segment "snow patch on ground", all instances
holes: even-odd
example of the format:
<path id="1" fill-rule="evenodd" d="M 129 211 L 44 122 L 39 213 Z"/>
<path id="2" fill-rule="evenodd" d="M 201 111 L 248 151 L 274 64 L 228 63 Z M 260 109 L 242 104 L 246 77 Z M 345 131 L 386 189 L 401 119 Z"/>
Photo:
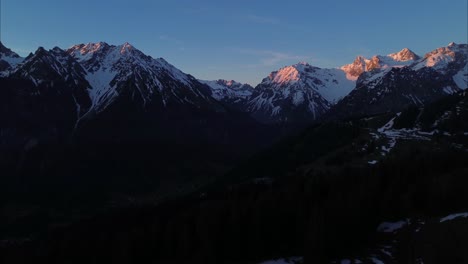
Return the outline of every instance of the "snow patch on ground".
<path id="1" fill-rule="evenodd" d="M 382 252 L 383 253 L 388 256 L 391 257 L 393 257 L 392 253 L 390 252 L 385 248 L 381 249 Z"/>
<path id="2" fill-rule="evenodd" d="M 272 111 L 272 115 L 274 116 L 278 115 L 281 111 L 282 110 L 281 106 L 277 106 L 273 108 Z"/>
<path id="3" fill-rule="evenodd" d="M 381 147 L 382 151 L 382 155 L 384 156 L 388 154 L 395 146 L 397 142 L 396 137 L 389 137 L 389 139 L 388 148 L 387 146 L 383 146 Z"/>
<path id="4" fill-rule="evenodd" d="M 457 218 L 463 217 L 464 218 L 468 218 L 468 212 L 464 212 L 466 213 L 458 213 L 449 215 L 440 219 L 440 223 L 453 220 Z"/>
<path id="5" fill-rule="evenodd" d="M 443 90 L 446 94 L 453 94 L 457 92 L 457 90 L 450 86 L 446 86 L 448 87 L 444 87 Z"/>
<path id="6" fill-rule="evenodd" d="M 384 222 L 380 224 L 377 228 L 378 233 L 379 232 L 388 233 L 392 233 L 399 230 L 400 229 L 407 225 L 407 221 L 400 221 L 396 222 Z"/>
<path id="7" fill-rule="evenodd" d="M 377 264 L 385 264 L 383 261 L 375 257 L 372 257 L 371 259 L 372 263 Z"/>
<path id="8" fill-rule="evenodd" d="M 394 122 L 396 118 L 395 116 L 394 118 L 393 118 L 389 121 L 382 127 L 378 129 L 378 132 L 382 133 L 386 130 L 388 130 L 392 128 L 394 124 Z"/>
<path id="9" fill-rule="evenodd" d="M 288 258 L 283 258 L 274 260 L 270 260 L 259 263 L 260 264 L 295 264 L 302 263 L 303 261 L 303 257 L 292 257 Z"/>

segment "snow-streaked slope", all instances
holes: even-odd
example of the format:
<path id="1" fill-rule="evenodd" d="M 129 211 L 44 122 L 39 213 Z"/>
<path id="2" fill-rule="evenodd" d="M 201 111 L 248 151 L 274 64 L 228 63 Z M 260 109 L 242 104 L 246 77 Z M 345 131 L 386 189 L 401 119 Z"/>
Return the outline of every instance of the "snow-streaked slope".
<path id="1" fill-rule="evenodd" d="M 10 74 L 25 79 L 29 79 L 37 86 L 47 82 L 49 86 L 54 86 L 54 82 L 61 81 L 75 85 L 81 85 L 88 86 L 84 88 L 90 88 L 84 79 L 86 72 L 77 61 L 76 61 L 63 50 L 57 47 L 48 51 L 41 47 L 36 52 L 25 59 L 23 63 L 12 70 Z"/>
<path id="2" fill-rule="evenodd" d="M 458 218 L 468 218 L 468 212 L 464 212 L 466 213 L 457 213 L 449 215 L 440 219 L 440 223 L 447 222 L 447 221 L 451 221 Z"/>
<path id="3" fill-rule="evenodd" d="M 103 42 L 93 43 L 76 45 L 68 49 L 68 53 L 79 61 L 87 71 L 87 79 L 92 87 L 89 93 L 93 103 L 93 108 L 98 112 L 102 111 L 114 101 L 124 89 L 130 89 L 127 87 L 132 86 L 131 96 L 139 99 L 146 105 L 154 101 L 156 96 L 164 106 L 169 102 L 179 101 L 179 103 L 196 105 L 199 99 L 209 101 L 209 92 L 200 90 L 201 84 L 193 77 L 184 73 L 170 64 L 162 58 L 155 59 L 146 55 L 128 43 L 117 46 L 107 44 Z"/>
<path id="4" fill-rule="evenodd" d="M 200 82 L 205 84 L 209 86 L 212 91 L 212 95 L 216 100 L 223 101 L 227 100 L 231 101 L 231 100 L 235 101 L 244 100 L 251 96 L 253 92 L 254 88 L 248 84 L 244 84 L 231 80 L 229 81 L 220 79 L 220 80 L 211 81 L 203 80 L 199 80 Z"/>
<path id="5" fill-rule="evenodd" d="M 0 42 L 0 76 L 4 76 L 8 73 L 6 71 L 14 68 L 24 61 L 24 58 L 21 57 L 17 54 L 6 47 Z"/>
<path id="6" fill-rule="evenodd" d="M 287 121 L 306 122 L 317 119 L 330 108 L 330 106 L 348 94 L 355 87 L 355 82 L 346 78 L 345 72 L 339 69 L 323 69 L 312 66 L 306 63 L 299 63 L 294 65 L 288 66 L 272 73 L 259 84 L 255 89 L 247 104 L 247 111 L 253 113 L 254 117 L 263 121 L 272 122 L 282 122 Z"/>
<path id="7" fill-rule="evenodd" d="M 262 121 L 267 122 L 309 122 L 317 119 L 327 111 L 331 106 L 349 93 L 355 86 L 355 81 L 347 79 L 345 71 L 338 69 L 323 69 L 312 66 L 306 63 L 299 63 L 291 66 L 284 67 L 272 73 L 257 86 L 246 104 L 247 111 L 252 113 L 253 116 Z"/>
<path id="8" fill-rule="evenodd" d="M 419 70 L 426 67 L 431 68 L 435 70 L 444 74 L 452 75 L 453 80 L 457 86 L 461 89 L 468 89 L 468 44 L 457 44 L 452 42 L 446 47 L 442 47 L 435 50 L 426 54 L 424 58 L 419 61 L 415 64 L 411 66 L 414 70 Z"/>
<path id="9" fill-rule="evenodd" d="M 50 50 L 46 50 L 41 47 L 14 68 L 8 70 L 7 74 L 3 76 L 7 80 L 5 89 L 10 89 L 12 93 L 16 93 L 18 97 L 12 97 L 12 105 L 16 105 L 17 109 L 19 115 L 29 112 L 33 112 L 34 122 L 40 122 L 49 125 L 57 130 L 62 130 L 70 129 L 77 124 L 88 111 L 91 105 L 91 102 L 88 95 L 88 91 L 91 87 L 85 78 L 86 72 L 76 60 L 63 50 L 57 47 Z M 28 102 L 28 108 L 23 107 L 24 102 Z"/>

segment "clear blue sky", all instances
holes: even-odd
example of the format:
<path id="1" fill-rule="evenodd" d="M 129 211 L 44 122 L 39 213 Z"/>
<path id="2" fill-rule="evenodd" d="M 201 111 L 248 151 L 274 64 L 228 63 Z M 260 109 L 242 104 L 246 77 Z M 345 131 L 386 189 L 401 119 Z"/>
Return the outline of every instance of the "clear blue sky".
<path id="1" fill-rule="evenodd" d="M 377 54 L 387 54 L 407 47 L 421 55 L 438 47 L 445 46 L 452 41 L 459 43 L 467 43 L 467 0 L 394 0 L 390 1 L 370 0 L 324 0 L 320 1 L 302 0 L 293 1 L 257 0 L 153 0 L 115 0 L 111 1 L 89 0 L 72 1 L 68 0 L 0 0 L 2 4 L 1 25 L 2 33 L 1 40 L 6 46 L 23 55 L 35 50 L 39 45 L 49 49 L 55 46 L 67 48 L 74 44 L 103 41 L 113 44 L 121 44 L 128 41 L 142 51 L 154 57 L 163 57 L 178 68 L 201 79 L 233 79 L 255 85 L 270 72 L 283 66 L 305 61 L 320 67 L 337 67 L 350 62 L 358 55 L 371 56 Z"/>

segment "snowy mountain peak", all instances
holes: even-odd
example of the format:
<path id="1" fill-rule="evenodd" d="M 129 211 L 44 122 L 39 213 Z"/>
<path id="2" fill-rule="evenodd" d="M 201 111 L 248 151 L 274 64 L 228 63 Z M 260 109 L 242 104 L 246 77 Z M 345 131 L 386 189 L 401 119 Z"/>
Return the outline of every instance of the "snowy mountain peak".
<path id="1" fill-rule="evenodd" d="M 99 43 L 95 43 L 81 44 L 75 45 L 68 50 L 78 52 L 83 56 L 91 53 L 95 53 L 101 50 L 108 48 L 109 46 L 107 43 L 103 42 L 97 42 Z"/>
<path id="2" fill-rule="evenodd" d="M 87 72 L 86 77 L 92 88 L 89 92 L 95 112 L 101 112 L 116 100 L 122 98 L 121 94 L 131 94 L 132 100 L 141 101 L 142 107 L 161 103 L 165 106 L 172 103 L 181 104 L 190 104 L 195 106 L 212 104 L 215 100 L 207 99 L 210 93 L 208 87 L 202 85 L 191 76 L 184 73 L 163 59 L 155 59 L 145 54 L 127 42 L 117 46 L 101 42 L 76 45 L 66 51 L 79 62 Z"/>
<path id="3" fill-rule="evenodd" d="M 134 47 L 130 44 L 128 42 L 124 43 L 124 44 L 120 46 L 120 53 L 123 54 L 131 52 L 133 49 L 134 51 Z"/>
<path id="4" fill-rule="evenodd" d="M 18 58 L 21 57 L 10 49 L 4 46 L 2 42 L 0 40 L 0 59 L 4 57 Z"/>
<path id="5" fill-rule="evenodd" d="M 351 80 L 357 80 L 359 76 L 365 72 L 369 72 L 378 69 L 382 69 L 398 67 L 402 67 L 411 65 L 416 60 L 421 58 L 413 52 L 409 48 L 405 48 L 398 52 L 390 54 L 386 56 L 377 55 L 372 57 L 370 60 L 362 56 L 357 57 L 352 64 L 346 65 L 340 68 L 347 73 L 347 78 Z"/>
<path id="6" fill-rule="evenodd" d="M 287 66 L 282 68 L 277 71 L 271 73 L 267 78 L 262 81 L 264 82 L 271 83 L 279 85 L 290 84 L 294 83 L 300 80 L 302 76 L 305 76 L 307 72 L 312 72 L 318 68 L 311 65 L 305 62 L 301 62 L 290 66 Z"/>
<path id="7" fill-rule="evenodd" d="M 0 42 L 0 76 L 3 76 L 7 74 L 7 71 L 11 69 L 16 67 L 16 66 L 24 61 L 24 58 L 20 57 L 19 55 L 12 51 L 8 48 L 4 46 L 2 42 Z"/>
<path id="8" fill-rule="evenodd" d="M 356 81 L 359 76 L 364 72 L 366 71 L 366 64 L 371 62 L 362 56 L 358 56 L 353 62 L 353 63 L 343 66 L 340 68 L 347 74 L 347 78 L 350 80 Z"/>
<path id="9" fill-rule="evenodd" d="M 295 82 L 299 80 L 300 74 L 297 68 L 297 67 L 292 66 L 288 66 L 283 68 L 276 72 L 272 73 L 269 75 L 269 79 L 274 83 L 281 84 Z"/>
<path id="10" fill-rule="evenodd" d="M 468 44 L 457 44 L 453 42 L 445 47 L 441 47 L 430 52 L 426 54 L 423 59 L 413 66 L 413 69 L 417 70 L 426 67 L 430 67 L 436 70 L 440 71 L 444 71 L 448 69 L 450 63 L 455 61 L 455 60 L 459 61 L 464 65 L 468 63 Z M 463 67 L 466 69 L 468 66 Z"/>
<path id="11" fill-rule="evenodd" d="M 334 104 L 350 92 L 355 86 L 355 81 L 347 79 L 345 71 L 338 69 L 324 69 L 313 66 L 307 63 L 299 63 L 297 64 L 285 67 L 273 72 L 258 85 L 255 89 L 247 104 L 247 110 L 252 112 L 253 117 L 262 122 L 282 122 L 286 121 L 299 122 L 307 122 L 311 120 L 316 120 L 330 108 Z"/>
<path id="12" fill-rule="evenodd" d="M 414 53 L 414 52 L 407 48 L 405 48 L 400 51 L 396 53 L 389 54 L 388 57 L 389 57 L 396 61 L 401 62 L 412 60 L 413 61 L 418 60 L 420 57 Z"/>

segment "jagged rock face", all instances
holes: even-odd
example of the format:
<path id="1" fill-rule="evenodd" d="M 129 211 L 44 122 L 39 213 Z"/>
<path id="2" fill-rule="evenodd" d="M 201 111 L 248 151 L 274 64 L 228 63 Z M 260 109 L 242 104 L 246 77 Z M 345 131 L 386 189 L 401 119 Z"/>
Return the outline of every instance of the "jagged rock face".
<path id="1" fill-rule="evenodd" d="M 369 72 L 376 69 L 396 67 L 402 67 L 407 66 L 411 64 L 421 58 L 410 50 L 406 48 L 398 52 L 390 54 L 386 56 L 379 56 L 381 55 L 374 56 L 370 59 L 367 59 L 359 55 L 352 64 L 346 65 L 340 68 L 346 72 L 349 79 L 357 80 L 358 77 L 365 72 Z"/>
<path id="2" fill-rule="evenodd" d="M 420 59 L 420 57 L 408 48 L 405 48 L 399 52 L 390 54 L 387 56 L 389 57 L 396 61 L 402 62 L 409 61 L 415 61 Z"/>
<path id="3" fill-rule="evenodd" d="M 24 144 L 31 140 L 36 142 L 50 141 L 54 142 L 66 140 L 82 115 L 88 111 L 91 105 L 87 90 L 91 87 L 85 78 L 86 73 L 79 63 L 77 62 L 64 51 L 58 48 L 48 51 L 40 47 L 35 53 L 29 56 L 22 63 L 5 73 L 3 78 L 0 78 L 1 85 L 0 94 L 2 107 L 0 113 L 3 121 L 0 125 L 2 132 L 1 142 L 5 147 Z"/>
<path id="4" fill-rule="evenodd" d="M 182 72 L 161 58 L 154 59 L 144 54 L 127 43 L 120 46 L 112 46 L 105 43 L 78 44 L 66 51 L 82 64 L 88 73 L 87 78 L 91 85 L 90 95 L 93 102 L 93 111 L 100 112 L 119 98 L 119 94 L 126 93 L 139 104 L 144 107 L 163 107 L 177 105 L 190 105 L 196 108 L 216 108 L 221 110 L 211 96 L 211 91 L 200 83 L 193 77 Z"/>
<path id="5" fill-rule="evenodd" d="M 120 46 L 114 46 L 103 43 L 77 45 L 66 51 L 56 48 L 48 51 L 40 48 L 15 67 L 2 73 L 2 116 L 6 121 L 1 126 L 3 135 L 18 135 L 18 145 L 25 144 L 25 140 L 47 134 L 44 138 L 56 140 L 59 135 L 61 139 L 69 138 L 73 135 L 100 140 L 111 140 L 119 135 L 127 139 L 144 135 L 148 138 L 155 138 L 159 132 L 176 137 L 174 131 L 184 131 L 183 135 L 194 134 L 215 138 L 228 137 L 221 131 L 219 137 L 211 134 L 217 126 L 233 128 L 222 122 L 240 122 L 242 126 L 252 122 L 246 115 L 232 116 L 220 102 L 213 98 L 210 88 L 171 65 L 163 59 L 153 59 L 127 43 Z M 17 131 L 21 124 L 34 124 L 32 128 L 22 134 Z M 2 137 L 5 142 L 13 142 L 12 138 Z"/>
<path id="6" fill-rule="evenodd" d="M 341 69 L 346 72 L 349 79 L 357 79 L 361 74 L 367 70 L 367 64 L 371 62 L 370 61 L 361 56 L 358 56 L 354 61 L 352 64 L 344 65 Z"/>
<path id="7" fill-rule="evenodd" d="M 383 113 L 400 111 L 410 105 L 416 105 L 421 106 L 447 95 L 459 91 L 451 78 L 443 75 L 431 68 L 427 68 L 417 71 L 407 68 L 393 68 L 388 70 L 384 70 L 381 77 L 374 76 L 366 73 L 361 76 L 357 83 L 357 87 L 331 110 L 329 115 L 341 118 L 356 117 Z"/>
<path id="8" fill-rule="evenodd" d="M 212 97 L 221 102 L 222 102 L 229 107 L 236 110 L 245 111 L 245 105 L 248 99 L 252 95 L 254 88 L 248 84 L 243 84 L 230 79 L 230 81 L 221 79 L 213 81 L 200 80 L 200 82 L 207 85 L 211 89 L 212 93 Z"/>
<path id="9" fill-rule="evenodd" d="M 442 47 L 435 50 L 426 54 L 423 59 L 419 60 L 418 62 L 411 66 L 413 69 L 417 70 L 421 69 L 425 67 L 429 67 L 434 69 L 443 74 L 452 77 L 458 88 L 463 89 L 468 89 L 468 44 L 459 44 L 451 43 L 446 47 Z"/>
<path id="10" fill-rule="evenodd" d="M 312 66 L 306 63 L 300 63 L 292 66 L 285 67 L 277 71 L 273 72 L 258 85 L 249 99 L 246 105 L 246 111 L 250 112 L 254 118 L 263 122 L 271 123 L 280 122 L 290 122 L 307 123 L 316 120 L 327 111 L 337 101 L 348 93 L 354 86 L 354 82 L 347 79 L 344 72 L 338 69 L 323 69 Z"/>
<path id="11" fill-rule="evenodd" d="M 226 100 L 235 99 L 233 100 L 240 99 L 244 99 L 250 97 L 254 89 L 254 88 L 248 84 L 243 84 L 230 79 L 230 81 L 221 79 L 214 81 L 199 81 L 208 85 L 212 90 L 212 96 L 216 99 L 221 101 Z"/>

